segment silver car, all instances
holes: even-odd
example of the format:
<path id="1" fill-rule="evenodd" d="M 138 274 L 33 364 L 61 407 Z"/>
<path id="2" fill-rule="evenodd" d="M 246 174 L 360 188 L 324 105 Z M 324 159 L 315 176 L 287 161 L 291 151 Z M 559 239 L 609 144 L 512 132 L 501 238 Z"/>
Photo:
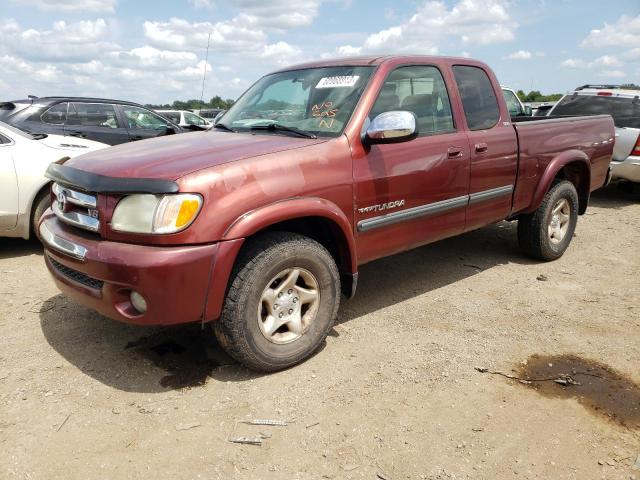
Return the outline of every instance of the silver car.
<path id="1" fill-rule="evenodd" d="M 585 85 L 564 96 L 549 113 L 549 116 L 604 114 L 609 114 L 613 117 L 616 128 L 616 137 L 611 167 L 612 179 L 621 179 L 640 183 L 640 90 L 634 89 L 624 89 L 614 85 Z"/>

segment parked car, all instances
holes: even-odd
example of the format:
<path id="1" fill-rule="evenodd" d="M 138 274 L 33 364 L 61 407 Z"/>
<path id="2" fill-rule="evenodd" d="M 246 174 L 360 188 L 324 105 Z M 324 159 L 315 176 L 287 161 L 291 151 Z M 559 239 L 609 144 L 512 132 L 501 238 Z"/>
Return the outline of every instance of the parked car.
<path id="1" fill-rule="evenodd" d="M 45 242 L 45 262 L 60 290 L 81 303 L 119 321 L 145 325 L 166 325 L 193 322 L 209 323 L 222 346 L 237 360 L 252 369 L 266 371 L 282 369 L 302 361 L 318 349 L 336 320 L 341 294 L 354 295 L 361 264 L 506 219 L 518 221 L 519 246 L 530 256 L 545 261 L 558 259 L 570 245 L 579 216 L 586 211 L 591 191 L 606 183 L 614 139 L 614 125 L 610 115 L 562 118 L 511 117 L 499 84 L 487 64 L 469 59 L 423 56 L 385 56 L 321 61 L 287 68 L 263 77 L 245 92 L 211 131 L 156 139 L 137 145 L 123 145 L 51 166 L 48 171 L 56 198 L 39 227 Z M 83 207 L 70 200 L 79 193 L 83 193 Z"/>
<path id="2" fill-rule="evenodd" d="M 575 115 L 589 115 L 608 114 L 613 117 L 616 128 L 616 137 L 613 158 L 611 165 L 613 179 L 621 179 L 633 182 L 640 182 L 640 90 L 623 89 L 615 85 L 583 85 L 571 93 L 564 96 L 561 99 L 549 113 L 550 116 Z"/>
<path id="3" fill-rule="evenodd" d="M 0 121 L 0 236 L 29 238 L 32 233 L 37 232 L 37 225 L 43 213 L 50 206 L 49 181 L 45 176 L 46 169 L 51 162 L 58 161 L 88 152 L 104 148 L 108 145 L 84 139 L 56 135 L 38 134 L 32 135 Z"/>
<path id="4" fill-rule="evenodd" d="M 203 109 L 194 111 L 194 114 L 195 113 L 204 118 L 212 122 L 213 124 L 213 121 L 220 113 L 226 111 L 222 109 L 214 108 L 216 109 Z"/>
<path id="5" fill-rule="evenodd" d="M 502 90 L 507 106 L 510 116 L 512 117 L 532 116 L 532 112 L 531 107 L 524 105 L 519 98 L 514 90 L 508 87 L 501 86 Z"/>
<path id="6" fill-rule="evenodd" d="M 557 102 L 545 102 L 532 107 L 532 115 L 535 116 L 548 116 L 549 113 L 556 103 Z"/>
<path id="7" fill-rule="evenodd" d="M 206 119 L 192 112 L 185 110 L 156 110 L 156 112 L 167 118 L 184 129 L 199 130 L 209 130 L 213 125 L 213 123 Z"/>
<path id="8" fill-rule="evenodd" d="M 44 133 L 74 136 L 112 145 L 159 136 L 184 132 L 181 127 L 158 114 L 136 103 L 96 98 L 74 97 L 49 97 L 39 98 L 33 97 L 26 100 L 6 102 L 0 105 L 0 112 L 5 112 L 0 118 L 5 122 L 33 133 Z"/>

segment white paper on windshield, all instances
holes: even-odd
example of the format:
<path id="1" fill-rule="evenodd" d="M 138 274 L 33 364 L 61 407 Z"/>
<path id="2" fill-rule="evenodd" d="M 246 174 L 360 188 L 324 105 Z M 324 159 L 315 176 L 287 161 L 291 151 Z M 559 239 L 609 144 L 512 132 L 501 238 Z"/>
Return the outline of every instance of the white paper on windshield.
<path id="1" fill-rule="evenodd" d="M 316 89 L 343 88 L 353 87 L 357 82 L 360 76 L 334 76 L 330 77 L 322 77 L 316 86 Z"/>

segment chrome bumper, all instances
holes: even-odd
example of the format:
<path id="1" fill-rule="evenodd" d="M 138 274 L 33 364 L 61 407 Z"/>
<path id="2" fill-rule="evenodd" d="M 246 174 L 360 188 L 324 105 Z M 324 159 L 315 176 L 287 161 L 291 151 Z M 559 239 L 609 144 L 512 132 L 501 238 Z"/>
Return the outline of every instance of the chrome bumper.
<path id="1" fill-rule="evenodd" d="M 39 225 L 40 238 L 48 247 L 59 252 L 70 256 L 79 260 L 84 261 L 87 251 L 85 247 L 76 244 L 60 237 L 52 233 L 46 226 L 44 222 Z"/>

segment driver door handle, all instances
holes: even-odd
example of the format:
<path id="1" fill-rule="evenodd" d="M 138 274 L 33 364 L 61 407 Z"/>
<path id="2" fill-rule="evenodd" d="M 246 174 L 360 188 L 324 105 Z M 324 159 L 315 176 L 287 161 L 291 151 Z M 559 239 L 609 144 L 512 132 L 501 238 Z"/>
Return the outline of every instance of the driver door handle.
<path id="1" fill-rule="evenodd" d="M 483 153 L 487 151 L 488 149 L 488 145 L 485 143 L 478 143 L 476 144 L 475 145 L 475 151 L 478 153 Z"/>
<path id="2" fill-rule="evenodd" d="M 458 158 L 462 156 L 462 147 L 449 147 L 447 150 L 447 154 L 448 158 Z"/>

